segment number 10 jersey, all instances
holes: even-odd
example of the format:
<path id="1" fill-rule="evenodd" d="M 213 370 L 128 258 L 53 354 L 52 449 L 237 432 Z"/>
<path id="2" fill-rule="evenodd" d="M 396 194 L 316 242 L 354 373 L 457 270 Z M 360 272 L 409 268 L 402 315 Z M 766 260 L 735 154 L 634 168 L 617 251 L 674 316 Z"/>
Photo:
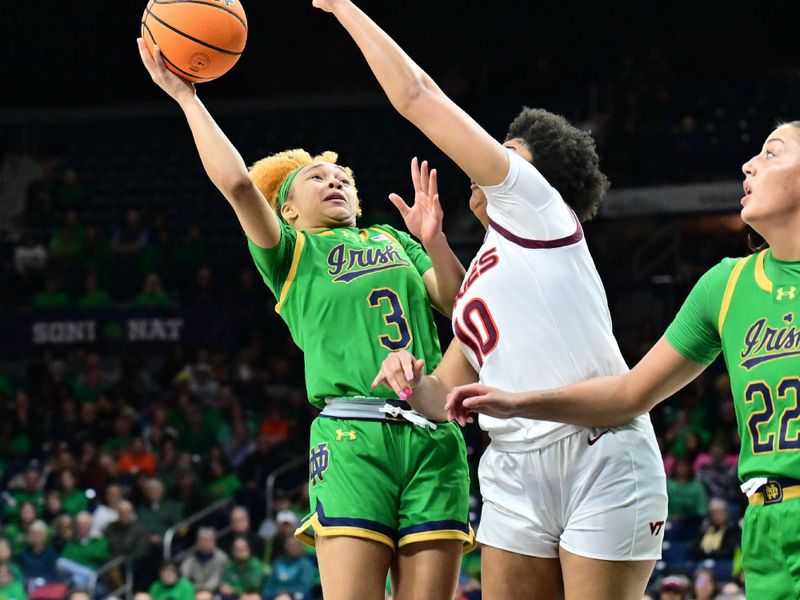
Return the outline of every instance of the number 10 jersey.
<path id="1" fill-rule="evenodd" d="M 509 149 L 510 168 L 506 180 L 499 185 L 481 187 L 487 197 L 490 224 L 483 245 L 473 260 L 457 297 L 453 317 L 453 329 L 463 352 L 478 373 L 483 384 L 515 392 L 553 388 L 575 383 L 597 376 L 624 374 L 627 368 L 614 337 L 605 292 L 575 215 L 535 167 Z M 570 425 L 527 419 L 497 419 L 480 414 L 480 426 L 489 432 L 493 445 L 499 449 L 529 449 L 544 446 L 575 432 L 578 428 Z"/>

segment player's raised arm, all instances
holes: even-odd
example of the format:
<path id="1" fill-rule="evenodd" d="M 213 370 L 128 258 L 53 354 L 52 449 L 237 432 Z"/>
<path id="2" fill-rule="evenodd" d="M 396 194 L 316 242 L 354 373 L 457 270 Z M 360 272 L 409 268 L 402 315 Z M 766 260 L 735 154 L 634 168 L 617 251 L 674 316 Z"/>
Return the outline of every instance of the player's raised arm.
<path id="1" fill-rule="evenodd" d="M 204 167 L 209 178 L 231 204 L 246 235 L 261 248 L 273 248 L 280 240 L 281 231 L 277 217 L 264 197 L 251 180 L 242 157 L 213 119 L 198 97 L 192 84 L 184 81 L 165 67 L 157 46 L 153 57 L 140 37 L 137 41 L 142 61 L 155 83 L 177 102 L 185 114 Z"/>
<path id="2" fill-rule="evenodd" d="M 587 427 L 611 427 L 620 426 L 649 411 L 657 404 L 678 391 L 698 376 L 707 366 L 687 359 L 673 348 L 663 337 L 632 370 L 624 375 L 591 379 L 577 384 L 544 391 L 511 393 L 479 384 L 473 384 L 457 387 L 448 394 L 446 409 L 449 418 L 463 425 L 470 420 L 468 413 L 475 412 L 498 418 L 518 417 L 567 423 Z"/>
<path id="3" fill-rule="evenodd" d="M 432 303 L 440 312 L 448 317 L 452 316 L 453 304 L 465 274 L 465 269 L 453 252 L 442 230 L 443 212 L 439 201 L 437 177 L 437 171 L 428 167 L 427 160 L 420 163 L 415 156 L 411 162 L 411 177 L 415 192 L 413 205 L 409 206 L 399 195 L 392 193 L 389 197 L 402 216 L 409 232 L 419 239 L 431 261 L 432 267 L 423 274 L 423 280 Z"/>
<path id="4" fill-rule="evenodd" d="M 465 112 L 446 96 L 431 78 L 383 31 L 362 11 L 349 0 L 313 0 L 313 6 L 334 14 L 355 41 L 393 106 L 454 161 L 478 185 L 497 185 L 505 179 L 509 168 L 508 152 Z"/>

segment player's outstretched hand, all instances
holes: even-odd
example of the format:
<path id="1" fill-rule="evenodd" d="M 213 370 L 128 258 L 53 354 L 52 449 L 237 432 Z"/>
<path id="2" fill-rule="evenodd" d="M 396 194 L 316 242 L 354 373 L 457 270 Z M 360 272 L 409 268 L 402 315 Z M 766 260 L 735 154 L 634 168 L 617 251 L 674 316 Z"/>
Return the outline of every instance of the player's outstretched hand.
<path id="1" fill-rule="evenodd" d="M 422 381 L 425 363 L 424 359 L 416 359 L 409 351 L 402 350 L 395 352 L 391 352 L 384 361 L 378 374 L 370 386 L 374 388 L 382 384 L 395 392 L 401 400 L 406 400 L 412 393 L 412 389 Z"/>
<path id="2" fill-rule="evenodd" d="M 436 169 L 429 169 L 427 161 L 422 161 L 421 166 L 415 156 L 411 162 L 411 176 L 415 193 L 413 206 L 409 207 L 399 195 L 394 193 L 389 195 L 390 200 L 400 213 L 404 220 L 408 231 L 425 244 L 442 233 L 443 212 L 439 200 Z"/>
<path id="3" fill-rule="evenodd" d="M 165 67 L 158 45 L 154 46 L 154 55 L 151 55 L 149 50 L 142 38 L 137 38 L 137 43 L 141 59 L 144 65 L 154 82 L 166 92 L 171 97 L 180 103 L 181 101 L 195 96 L 195 88 L 193 84 L 182 79 Z"/>
<path id="4" fill-rule="evenodd" d="M 479 413 L 498 418 L 509 418 L 517 415 L 516 411 L 520 402 L 520 397 L 515 394 L 481 384 L 475 383 L 453 388 L 447 397 L 445 408 L 449 421 L 457 421 L 462 427 L 474 420 L 469 413 Z"/>

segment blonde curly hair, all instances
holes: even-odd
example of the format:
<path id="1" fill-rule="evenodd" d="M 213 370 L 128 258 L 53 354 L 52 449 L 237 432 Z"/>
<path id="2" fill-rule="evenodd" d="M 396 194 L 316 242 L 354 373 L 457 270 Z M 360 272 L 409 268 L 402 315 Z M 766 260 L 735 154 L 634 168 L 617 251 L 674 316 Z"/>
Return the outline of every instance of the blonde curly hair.
<path id="1" fill-rule="evenodd" d="M 331 151 L 326 151 L 314 157 L 304 149 L 298 148 L 283 151 L 263 158 L 252 165 L 249 170 L 249 176 L 268 201 L 273 210 L 280 212 L 277 204 L 279 191 L 282 183 L 291 172 L 298 168 L 309 164 L 323 162 L 337 165 L 338 153 Z M 350 179 L 355 190 L 355 180 L 351 168 L 342 166 Z M 359 198 L 356 209 L 356 215 L 361 216 L 360 200 Z"/>

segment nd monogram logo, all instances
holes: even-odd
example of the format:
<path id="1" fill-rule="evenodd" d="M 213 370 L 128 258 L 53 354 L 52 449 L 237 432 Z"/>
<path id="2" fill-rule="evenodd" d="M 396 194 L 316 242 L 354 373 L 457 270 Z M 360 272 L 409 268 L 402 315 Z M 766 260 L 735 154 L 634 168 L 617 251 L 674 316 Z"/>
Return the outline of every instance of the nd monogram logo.
<path id="1" fill-rule="evenodd" d="M 779 491 L 776 485 L 771 483 L 765 486 L 765 492 L 767 499 L 772 500 L 778 497 Z"/>
<path id="2" fill-rule="evenodd" d="M 783 500 L 783 491 L 781 486 L 776 482 L 771 481 L 764 485 L 763 492 L 765 504 L 770 504 L 780 502 Z"/>
<path id="3" fill-rule="evenodd" d="M 321 443 L 313 447 L 310 452 L 309 469 L 309 480 L 312 485 L 316 485 L 324 481 L 324 474 L 327 470 L 329 466 L 329 452 L 327 443 Z"/>
<path id="4" fill-rule="evenodd" d="M 777 289 L 776 298 L 777 301 L 781 301 L 785 299 L 795 300 L 797 290 L 796 286 L 791 286 L 789 287 L 781 287 Z"/>
<path id="5" fill-rule="evenodd" d="M 355 441 L 356 439 L 357 432 L 353 430 L 348 431 L 344 431 L 341 429 L 337 429 L 337 433 L 336 440 L 338 441 L 342 441 L 342 439 L 347 439 L 351 441 Z"/>

